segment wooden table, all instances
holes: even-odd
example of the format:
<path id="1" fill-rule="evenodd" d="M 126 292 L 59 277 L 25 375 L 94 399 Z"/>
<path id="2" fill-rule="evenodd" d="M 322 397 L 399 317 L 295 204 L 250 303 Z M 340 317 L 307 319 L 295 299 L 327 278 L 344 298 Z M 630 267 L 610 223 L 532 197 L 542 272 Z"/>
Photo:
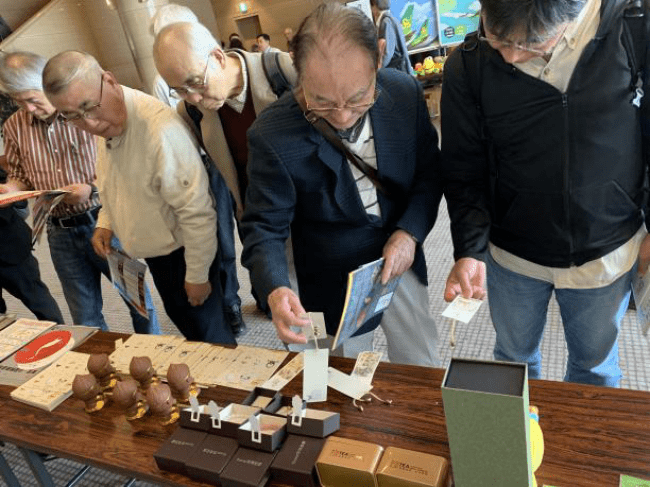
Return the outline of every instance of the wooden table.
<path id="1" fill-rule="evenodd" d="M 541 424 L 545 439 L 545 456 L 537 475 L 538 485 L 548 484 L 558 487 L 615 487 L 619 485 L 619 474 L 626 474 L 650 479 L 650 393 L 645 392 L 535 380 L 529 384 L 530 403 L 539 406 Z M 167 485 L 203 486 L 183 476 L 159 471 L 152 456 L 176 426 L 162 427 L 152 417 L 129 423 L 113 404 L 92 415 L 86 414 L 80 401 L 70 398 L 51 413 L 10 400 L 10 387 L 0 386 L 0 439 L 34 451 L 52 454 L 140 479 Z M 350 399 L 330 388 L 328 394 L 328 402 L 320 407 L 341 412 L 341 429 L 336 435 L 449 457 L 444 414 L 440 388 L 444 370 L 381 363 L 376 373 L 373 392 L 383 398 L 394 399 L 393 407 L 373 402 L 360 413 L 352 404 Z M 212 388 L 201 392 L 200 403 L 213 399 L 221 405 L 242 400 L 247 392 L 225 388 Z M 99 332 L 78 349 L 88 353 L 112 351 L 114 340 L 122 335 Z M 329 364 L 347 373 L 351 372 L 353 360 L 332 358 Z M 301 392 L 301 375 L 281 391 L 288 396 Z"/>

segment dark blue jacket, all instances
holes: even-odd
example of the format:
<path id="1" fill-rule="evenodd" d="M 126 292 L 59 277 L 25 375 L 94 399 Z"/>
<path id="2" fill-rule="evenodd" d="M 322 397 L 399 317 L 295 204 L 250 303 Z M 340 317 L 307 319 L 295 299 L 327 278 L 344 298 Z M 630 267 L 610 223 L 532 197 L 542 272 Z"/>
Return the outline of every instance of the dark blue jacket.
<path id="1" fill-rule="evenodd" d="M 401 195 L 390 199 L 378 192 L 382 218 L 370 216 L 364 210 L 349 165 L 343 155 L 306 121 L 293 95 L 289 93 L 263 111 L 248 132 L 249 148 L 249 184 L 241 227 L 244 236 L 243 265 L 250 269 L 252 282 L 264 303 L 272 289 L 289 284 L 285 254 L 285 240 L 291 235 L 302 304 L 307 311 L 324 311 L 329 334 L 335 332 L 342 310 L 348 273 L 361 265 L 381 257 L 384 245 L 393 231 L 401 227 L 423 242 L 435 222 L 442 191 L 440 178 L 438 137 L 431 123 L 420 85 L 413 77 L 391 69 L 379 71 L 378 82 L 382 92 L 370 112 L 376 150 L 379 177 L 388 179 L 400 188 Z M 426 264 L 419 244 L 413 268 L 422 282 L 426 283 Z"/>

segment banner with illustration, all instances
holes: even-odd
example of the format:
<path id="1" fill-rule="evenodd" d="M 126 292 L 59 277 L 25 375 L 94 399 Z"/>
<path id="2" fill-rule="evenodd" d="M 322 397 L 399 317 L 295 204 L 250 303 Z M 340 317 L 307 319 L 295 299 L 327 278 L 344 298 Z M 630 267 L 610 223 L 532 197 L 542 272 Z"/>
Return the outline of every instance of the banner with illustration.
<path id="1" fill-rule="evenodd" d="M 446 46 L 461 43 L 467 34 L 477 30 L 479 21 L 480 11 L 480 2 L 477 0 L 437 0 L 438 26 L 438 33 L 439 41 L 442 46 Z"/>
<path id="2" fill-rule="evenodd" d="M 437 21 L 435 0 L 392 0 L 390 10 L 391 12 L 401 24 L 409 53 L 413 53 L 431 49 L 437 47 L 434 42 L 438 35 Z"/>

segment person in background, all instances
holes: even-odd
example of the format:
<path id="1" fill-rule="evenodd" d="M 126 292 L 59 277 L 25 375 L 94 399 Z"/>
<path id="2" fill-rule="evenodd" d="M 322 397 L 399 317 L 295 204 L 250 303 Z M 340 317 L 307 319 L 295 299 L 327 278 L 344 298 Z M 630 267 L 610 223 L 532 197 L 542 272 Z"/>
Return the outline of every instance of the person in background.
<path id="1" fill-rule="evenodd" d="M 559 305 L 568 351 L 565 381 L 617 387 L 620 381 L 618 334 L 631 292 L 631 281 L 638 269 L 644 273 L 650 261 L 650 241 L 646 230 L 650 216 L 646 205 L 647 151 L 648 101 L 648 75 L 640 77 L 638 68 L 650 65 L 645 57 L 650 11 L 614 0 L 482 0 L 479 31 L 469 36 L 463 46 L 453 52 L 446 62 L 441 104 L 443 166 L 456 262 L 448 278 L 444 299 L 451 300 L 461 292 L 465 297 L 484 293 L 483 278 L 487 264 L 487 286 L 491 316 L 496 332 L 494 359 L 527 363 L 529 378 L 542 377 L 541 339 L 546 325 L 548 305 L 553 293 Z M 632 36 L 635 21 L 640 30 Z"/>
<path id="2" fill-rule="evenodd" d="M 159 7 L 152 19 L 150 25 L 150 31 L 154 37 L 166 26 L 172 23 L 179 22 L 198 22 L 197 16 L 187 7 L 171 3 Z M 180 99 L 170 96 L 170 92 L 169 87 L 159 73 L 156 73 L 152 87 L 151 94 L 171 107 L 175 108 Z"/>
<path id="3" fill-rule="evenodd" d="M 291 46 L 291 42 L 293 38 L 294 35 L 293 30 L 291 27 L 286 27 L 283 32 L 283 34 L 286 40 L 287 44 L 287 52 L 291 52 L 292 51 Z"/>
<path id="4" fill-rule="evenodd" d="M 217 226 L 217 235 L 218 243 L 217 260 L 219 264 L 219 273 L 223 294 L 225 316 L 233 333 L 236 337 L 245 332 L 246 328 L 241 309 L 241 300 L 238 294 L 239 286 L 237 271 L 237 257 L 235 248 L 233 210 L 232 199 L 225 182 L 219 173 L 215 171 L 210 177 L 210 187 L 215 200 L 218 221 Z M 158 35 L 161 30 L 167 26 L 179 22 L 198 23 L 197 18 L 189 8 L 173 4 L 169 4 L 160 8 L 157 13 L 152 24 L 154 36 Z M 157 86 L 165 88 L 164 96 L 160 96 L 160 90 L 155 91 L 155 96 L 165 103 L 176 109 L 181 98 L 176 95 L 176 91 L 171 89 L 160 74 L 157 74 Z M 186 119 L 191 129 L 195 128 L 192 119 Z M 237 34 L 230 34 L 231 41 L 238 40 Z M 207 157 L 201 147 L 202 158 Z M 208 166 L 213 164 L 207 161 Z"/>
<path id="5" fill-rule="evenodd" d="M 435 222 L 442 191 L 438 137 L 430 121 L 421 85 L 412 77 L 391 69 L 379 69 L 382 41 L 378 41 L 372 21 L 360 10 L 332 2 L 320 5 L 302 23 L 293 41 L 294 60 L 298 76 L 298 88 L 264 110 L 248 131 L 249 160 L 248 165 L 249 182 L 241 227 L 244 236 L 243 265 L 249 269 L 253 286 L 269 304 L 278 337 L 286 343 L 305 343 L 305 336 L 290 329 L 309 323 L 302 316 L 306 310 L 324 313 L 328 335 L 334 335 L 342 313 L 349 271 L 382 257 L 386 259 L 381 274 L 382 282 L 401 275 L 389 308 L 363 327 L 381 325 L 387 337 L 389 358 L 392 362 L 434 366 L 439 364 L 436 325 L 429 313 L 426 267 L 422 244 Z M 300 296 L 290 288 L 284 243 L 291 234 Z M 357 338 L 353 348 L 342 352 L 349 357 L 372 347 L 372 331 Z M 326 138 L 306 118 L 320 117 L 330 125 L 332 138 Z M 374 170 L 361 171 L 346 158 L 340 144 Z"/>
<path id="6" fill-rule="evenodd" d="M 0 206 L 0 263 L 0 314 L 7 313 L 7 307 L 2 295 L 2 289 L 18 299 L 40 320 L 63 323 L 64 320 L 58 305 L 47 287 L 41 279 L 38 263 L 32 252 L 32 233 L 30 228 L 17 210 L 17 204 Z M 0 184 L 5 184 L 8 166 L 6 162 L 6 156 L 0 156 Z"/>
<path id="7" fill-rule="evenodd" d="M 3 129 L 5 140 L 5 153 L 9 167 L 7 183 L 0 185 L 0 194 L 21 190 L 43 190 L 60 189 L 71 191 L 53 210 L 47 224 L 48 241 L 53 264 L 61 284 L 74 324 L 97 327 L 103 330 L 109 330 L 102 312 L 101 274 L 111 278 L 107 261 L 95 254 L 90 241 L 101 205 L 95 185 L 96 142 L 93 136 L 66 122 L 43 94 L 42 75 L 46 60 L 37 54 L 26 52 L 12 52 L 0 57 L 0 84 L 21 108 L 5 122 Z M 142 316 L 126 301 L 136 333 L 160 333 L 157 317 L 148 289 L 146 289 L 146 300 L 149 319 Z M 116 248 L 121 249 L 119 240 L 115 239 L 110 243 Z"/>
<path id="8" fill-rule="evenodd" d="M 277 99 L 265 72 L 261 54 L 242 52 L 224 52 L 207 28 L 199 24 L 181 23 L 171 25 L 161 31 L 154 41 L 154 60 L 158 70 L 174 91 L 176 96 L 185 100 L 186 104 L 179 105 L 178 110 L 183 118 L 197 128 L 197 132 L 210 156 L 235 200 L 234 211 L 239 221 L 244 208 L 244 198 L 248 182 L 247 172 L 248 150 L 245 133 L 260 112 Z M 278 68 L 291 86 L 296 83 L 296 76 L 291 57 L 286 53 L 278 53 Z M 232 247 L 223 251 L 231 257 L 235 266 L 234 236 Z M 229 232 L 234 235 L 234 226 L 231 219 Z M 178 63 L 176 59 L 185 59 L 185 63 Z M 186 80 L 197 80 L 189 85 Z M 259 303 L 263 310 L 265 303 Z"/>
<path id="9" fill-rule="evenodd" d="M 382 67 L 387 67 L 397 69 L 403 71 L 408 74 L 412 74 L 412 68 L 409 57 L 408 51 L 401 24 L 393 15 L 390 11 L 390 0 L 370 0 L 372 15 L 377 27 L 378 37 L 385 40 L 385 48 L 382 58 Z"/>
<path id="10" fill-rule="evenodd" d="M 282 52 L 278 49 L 270 46 L 270 36 L 264 33 L 260 33 L 256 38 L 258 48 L 258 52 Z"/>
<path id="11" fill-rule="evenodd" d="M 234 33 L 231 33 L 229 37 L 229 44 L 228 49 L 238 49 L 245 50 L 244 46 L 238 34 Z"/>
<path id="12" fill-rule="evenodd" d="M 103 257 L 111 251 L 109 243 L 114 233 L 120 238 L 127 253 L 133 257 L 146 260 L 168 315 L 183 335 L 189 340 L 235 345 L 235 340 L 223 314 L 221 289 L 215 257 L 217 249 L 216 216 L 205 170 L 194 139 L 185 123 L 167 106 L 153 97 L 119 84 L 112 73 L 103 70 L 91 55 L 76 51 L 64 51 L 49 60 L 43 71 L 43 87 L 50 101 L 73 126 L 98 136 L 97 183 L 103 204 L 92 240 L 95 251 Z"/>

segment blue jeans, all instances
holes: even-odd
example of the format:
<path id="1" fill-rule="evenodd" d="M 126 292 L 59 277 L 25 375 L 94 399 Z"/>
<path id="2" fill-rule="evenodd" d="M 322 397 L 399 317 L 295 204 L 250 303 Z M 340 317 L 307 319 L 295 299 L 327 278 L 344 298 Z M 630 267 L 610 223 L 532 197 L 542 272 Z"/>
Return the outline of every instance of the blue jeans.
<path id="1" fill-rule="evenodd" d="M 108 328 L 102 312 L 103 302 L 101 291 L 101 274 L 110 279 L 110 273 L 107 261 L 96 254 L 93 249 L 90 240 L 94 231 L 94 224 L 82 225 L 71 228 L 62 228 L 48 223 L 47 229 L 50 251 L 53 263 L 61 284 L 74 324 L 97 327 L 107 332 Z M 142 316 L 125 300 L 131 316 L 135 333 L 161 334 L 155 310 L 148 287 L 145 287 L 146 306 L 149 316 L 149 321 Z M 115 236 L 111 242 L 114 247 L 121 249 L 119 242 Z"/>
<path id="2" fill-rule="evenodd" d="M 553 290 L 559 305 L 568 349 L 568 360 L 565 381 L 618 387 L 622 374 L 619 365 L 618 336 L 621 321 L 627 309 L 631 291 L 631 283 L 636 267 L 608 286 L 594 289 L 555 289 L 553 284 L 524 276 L 500 266 L 488 255 L 487 268 L 488 298 L 491 316 L 497 337 L 494 352 L 494 359 L 528 363 L 528 378 L 540 378 L 542 357 L 539 348 L 547 318 L 548 306 Z"/>

